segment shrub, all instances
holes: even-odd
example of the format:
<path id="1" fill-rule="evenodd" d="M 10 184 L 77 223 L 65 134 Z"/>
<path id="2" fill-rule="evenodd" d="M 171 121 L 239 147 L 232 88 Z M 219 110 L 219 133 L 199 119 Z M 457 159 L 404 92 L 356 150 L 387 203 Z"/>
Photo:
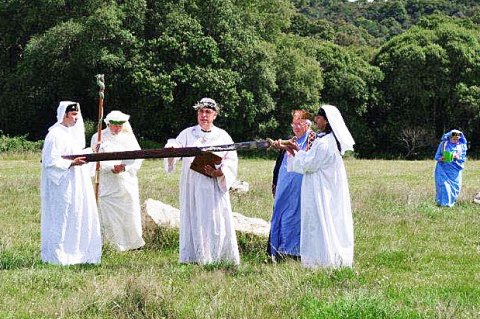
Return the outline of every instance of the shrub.
<path id="1" fill-rule="evenodd" d="M 35 141 L 27 141 L 27 135 L 20 136 L 14 137 L 9 137 L 8 135 L 4 135 L 2 131 L 0 131 L 0 152 L 33 152 L 40 151 L 43 146 L 43 140 Z"/>
<path id="2" fill-rule="evenodd" d="M 94 134 L 97 133 L 98 129 L 98 123 L 95 122 L 87 119 L 84 119 L 84 124 L 86 139 L 86 144 L 88 148 L 90 145 L 91 139 Z"/>

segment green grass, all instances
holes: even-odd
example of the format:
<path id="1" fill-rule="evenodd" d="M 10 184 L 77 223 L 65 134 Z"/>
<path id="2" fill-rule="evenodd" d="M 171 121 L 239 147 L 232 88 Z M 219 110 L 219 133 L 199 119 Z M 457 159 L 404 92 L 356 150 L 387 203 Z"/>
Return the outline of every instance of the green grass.
<path id="1" fill-rule="evenodd" d="M 40 260 L 40 214 L 39 185 L 40 173 L 39 154 L 2 155 L 0 161 L 0 318 L 480 318 L 480 207 L 471 201 L 480 188 L 480 161 L 468 161 L 464 173 L 464 184 L 458 204 L 450 209 L 437 207 L 434 202 L 433 161 L 391 161 L 346 159 L 354 214 L 355 240 L 354 269 L 312 271 L 302 268 L 298 262 L 290 260 L 277 264 L 267 263 L 265 253 L 266 239 L 238 233 L 242 261 L 239 267 L 226 264 L 203 266 L 178 264 L 178 230 L 160 229 L 148 237 L 145 250 L 120 253 L 105 246 L 101 265 L 62 267 L 44 264 Z M 251 184 L 247 194 L 232 194 L 233 210 L 243 214 L 270 220 L 272 201 L 270 189 L 273 160 L 257 159 L 240 159 L 239 178 Z M 167 176 L 163 171 L 163 161 L 146 160 L 140 173 L 141 199 L 153 198 L 178 207 L 178 172 Z"/>

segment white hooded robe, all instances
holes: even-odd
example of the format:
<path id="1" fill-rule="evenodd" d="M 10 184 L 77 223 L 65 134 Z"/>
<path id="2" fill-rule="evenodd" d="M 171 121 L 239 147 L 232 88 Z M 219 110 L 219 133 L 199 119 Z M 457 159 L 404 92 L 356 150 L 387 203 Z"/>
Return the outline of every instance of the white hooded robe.
<path id="1" fill-rule="evenodd" d="M 113 161 L 106 161 L 100 162 L 99 188 L 98 194 L 99 196 L 99 212 L 103 236 L 105 240 L 112 244 L 118 251 L 123 251 L 140 248 L 145 244 L 142 235 L 141 213 L 137 172 L 140 168 L 143 160 L 139 159 L 135 160 Z M 102 142 L 99 152 L 114 152 L 139 150 L 140 146 L 132 132 L 121 131 L 118 135 L 113 135 L 108 127 L 101 132 Z M 111 171 L 115 165 L 122 164 L 126 164 L 125 171 L 115 174 Z M 97 132 L 92 136 L 91 143 L 93 149 L 97 142 Z"/>
<path id="2" fill-rule="evenodd" d="M 79 120 L 74 127 L 67 127 L 60 124 L 61 118 L 65 112 L 66 102 L 62 102 L 59 107 L 58 114 L 58 122 L 50 128 L 44 142 L 42 153 L 41 196 L 41 257 L 44 262 L 63 265 L 90 263 L 100 263 L 102 246 L 98 216 L 96 203 L 88 165 L 76 166 L 71 166 L 71 160 L 63 159 L 61 155 L 82 154 L 86 136 L 78 134 L 82 132 L 76 125 L 83 126 L 83 121 Z"/>
<path id="3" fill-rule="evenodd" d="M 351 204 L 347 176 L 342 155 L 347 150 L 353 150 L 354 141 L 349 132 L 340 113 L 336 107 L 329 105 L 321 106 L 325 111 L 333 131 L 330 133 L 316 139 L 309 151 L 300 150 L 296 155 L 288 157 L 288 165 L 290 170 L 303 174 L 301 200 L 301 229 L 300 252 L 302 265 L 309 268 L 324 267 L 332 268 L 345 267 L 352 267 L 354 250 L 354 234 Z M 342 152 L 338 151 L 336 136 Z"/>

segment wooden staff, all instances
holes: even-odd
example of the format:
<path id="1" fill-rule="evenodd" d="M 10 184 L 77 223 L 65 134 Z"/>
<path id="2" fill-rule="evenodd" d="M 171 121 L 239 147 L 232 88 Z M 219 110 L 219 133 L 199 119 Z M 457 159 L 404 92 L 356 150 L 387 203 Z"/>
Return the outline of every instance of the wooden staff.
<path id="1" fill-rule="evenodd" d="M 97 152 L 98 150 L 98 146 L 101 141 L 101 134 L 103 126 L 102 124 L 103 120 L 103 110 L 104 92 L 105 88 L 104 79 L 104 74 L 98 74 L 95 76 L 97 84 L 99 87 L 98 116 L 97 135 Z M 94 182 L 94 187 L 96 200 L 98 203 L 99 191 L 99 184 L 100 166 L 100 162 L 96 162 L 96 166 Z"/>

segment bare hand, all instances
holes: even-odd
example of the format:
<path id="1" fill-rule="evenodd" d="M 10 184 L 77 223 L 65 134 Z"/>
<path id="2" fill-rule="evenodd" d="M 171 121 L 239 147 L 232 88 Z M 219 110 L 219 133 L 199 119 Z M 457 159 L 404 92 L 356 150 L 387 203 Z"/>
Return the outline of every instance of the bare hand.
<path id="1" fill-rule="evenodd" d="M 299 150 L 299 146 L 294 142 L 290 140 L 283 142 L 285 143 L 285 147 L 286 151 L 288 151 L 291 155 L 295 156 L 295 152 Z"/>
<path id="2" fill-rule="evenodd" d="M 289 140 L 283 140 L 280 139 L 273 141 L 271 145 L 273 146 L 272 147 L 278 150 L 287 150 L 289 143 L 293 143 Z"/>
<path id="3" fill-rule="evenodd" d="M 113 169 L 111 170 L 113 174 L 118 174 L 125 171 L 125 164 L 121 164 L 117 165 L 114 165 Z"/>
<path id="4" fill-rule="evenodd" d="M 80 157 L 77 157 L 72 160 L 71 165 L 71 166 L 75 166 L 82 165 L 86 163 L 86 157 L 84 156 Z"/>
<path id="5" fill-rule="evenodd" d="M 272 147 L 278 150 L 285 150 L 285 146 L 281 143 L 281 140 L 277 140 L 273 141 L 271 145 L 272 145 Z"/>
<path id="6" fill-rule="evenodd" d="M 96 143 L 92 149 L 94 153 L 98 153 L 100 149 L 102 142 L 100 141 Z"/>
<path id="7" fill-rule="evenodd" d="M 171 170 L 172 168 L 173 170 L 174 158 L 171 158 L 171 157 L 167 159 L 168 166 Z"/>
<path id="8" fill-rule="evenodd" d="M 222 173 L 221 169 L 216 169 L 210 166 L 211 165 L 206 165 L 204 168 L 204 170 L 205 174 L 211 177 L 219 177 L 223 176 L 223 171 Z"/>

